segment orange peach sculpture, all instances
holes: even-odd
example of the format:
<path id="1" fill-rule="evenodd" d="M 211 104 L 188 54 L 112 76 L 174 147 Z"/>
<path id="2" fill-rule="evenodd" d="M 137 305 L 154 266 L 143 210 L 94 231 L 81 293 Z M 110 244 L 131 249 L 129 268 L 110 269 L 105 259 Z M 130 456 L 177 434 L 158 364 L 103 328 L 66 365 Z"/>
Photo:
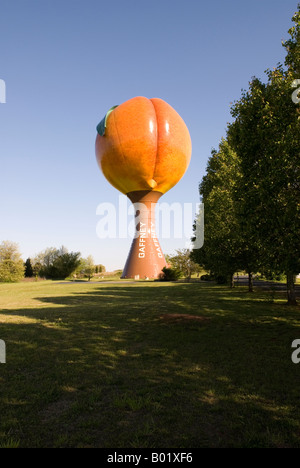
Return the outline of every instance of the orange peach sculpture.
<path id="1" fill-rule="evenodd" d="M 171 106 L 161 99 L 155 98 L 135 97 L 118 106 L 112 107 L 97 127 L 96 152 L 98 163 L 108 181 L 117 189 L 128 196 L 131 201 L 136 205 L 138 219 L 137 230 L 123 273 L 122 278 L 157 278 L 166 263 L 155 233 L 155 205 L 161 196 L 177 184 L 187 170 L 191 156 L 191 141 L 188 129 L 180 116 Z"/>

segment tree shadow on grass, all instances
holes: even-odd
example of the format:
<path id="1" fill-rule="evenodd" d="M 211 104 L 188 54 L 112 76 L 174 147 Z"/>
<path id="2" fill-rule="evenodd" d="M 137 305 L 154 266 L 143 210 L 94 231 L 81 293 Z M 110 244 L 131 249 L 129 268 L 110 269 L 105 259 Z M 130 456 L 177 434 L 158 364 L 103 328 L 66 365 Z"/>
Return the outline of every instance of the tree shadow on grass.
<path id="1" fill-rule="evenodd" d="M 214 288 L 210 285 L 182 284 L 176 285 L 142 286 L 102 285 L 83 292 L 73 290 L 68 295 L 36 298 L 43 307 L 0 312 L 8 319 L 1 326 L 1 338 L 7 342 L 7 364 L 0 369 L 0 394 L 1 410 L 0 433 L 4 441 L 10 437 L 20 440 L 20 445 L 26 447 L 152 447 L 156 448 L 229 447 L 299 447 L 299 411 L 298 404 L 299 372 L 291 360 L 291 342 L 299 336 L 298 309 L 275 308 L 270 304 L 249 298 L 240 291 L 230 292 L 225 288 Z M 207 320 L 189 320 L 165 321 L 165 314 L 185 314 L 203 317 Z"/>

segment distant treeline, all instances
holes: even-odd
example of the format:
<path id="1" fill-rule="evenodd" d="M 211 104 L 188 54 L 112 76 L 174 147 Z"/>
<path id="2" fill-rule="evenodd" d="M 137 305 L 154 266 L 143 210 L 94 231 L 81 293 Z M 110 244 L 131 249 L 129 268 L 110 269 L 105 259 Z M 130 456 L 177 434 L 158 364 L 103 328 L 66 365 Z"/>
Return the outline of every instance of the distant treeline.
<path id="1" fill-rule="evenodd" d="M 16 282 L 22 280 L 25 276 L 26 278 L 37 277 L 51 279 L 65 279 L 69 277 L 80 278 L 85 277 L 90 280 L 94 275 L 105 272 L 105 268 L 103 264 L 95 265 L 92 255 L 84 259 L 79 252 L 69 252 L 66 247 L 56 248 L 48 248 L 37 255 L 32 259 L 28 258 L 25 263 L 22 260 L 18 245 L 12 242 L 4 241 L 0 246 L 0 282 Z"/>

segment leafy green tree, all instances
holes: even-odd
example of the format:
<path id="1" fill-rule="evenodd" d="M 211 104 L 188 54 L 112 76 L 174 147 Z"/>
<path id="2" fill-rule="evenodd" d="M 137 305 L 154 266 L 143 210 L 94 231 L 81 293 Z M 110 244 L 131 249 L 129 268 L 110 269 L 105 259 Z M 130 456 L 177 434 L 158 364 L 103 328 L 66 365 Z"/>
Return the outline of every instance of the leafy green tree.
<path id="1" fill-rule="evenodd" d="M 47 276 L 48 273 L 60 253 L 59 249 L 53 247 L 49 248 L 48 248 L 36 255 L 32 262 L 35 274 L 39 274 L 39 276 Z"/>
<path id="2" fill-rule="evenodd" d="M 182 273 L 186 279 L 190 280 L 192 274 L 200 271 L 199 265 L 192 260 L 191 255 L 191 251 L 188 249 L 176 249 L 176 255 L 169 255 L 166 260 L 171 264 L 172 268 L 176 269 Z"/>
<path id="3" fill-rule="evenodd" d="M 52 248 L 48 248 L 44 251 L 38 254 L 35 258 L 33 262 L 33 269 L 38 272 L 39 276 L 44 277 L 51 279 L 64 279 L 71 275 L 78 267 L 80 263 L 80 252 L 73 252 L 69 253 L 65 247 L 61 247 L 60 249 Z"/>
<path id="4" fill-rule="evenodd" d="M 62 254 L 61 254 L 56 258 L 54 262 L 51 266 L 48 271 L 48 277 L 52 279 L 65 279 L 68 277 L 76 270 L 80 263 L 80 252 L 67 252 Z"/>
<path id="5" fill-rule="evenodd" d="M 89 282 L 95 273 L 96 269 L 96 268 L 94 264 L 94 261 L 92 256 L 89 256 L 85 259 L 80 259 L 80 264 L 78 268 L 79 273 L 84 276 L 88 278 L 88 280 Z"/>
<path id="6" fill-rule="evenodd" d="M 201 249 L 193 250 L 191 258 L 209 272 L 221 283 L 227 282 L 233 287 L 233 276 L 240 266 L 241 262 L 241 243 L 239 227 L 236 216 L 233 198 L 233 194 L 239 174 L 239 162 L 236 154 L 225 139 L 222 139 L 218 151 L 213 150 L 207 166 L 207 171 L 201 182 L 199 189 L 201 200 L 204 204 L 205 214 L 205 228 L 204 245 Z"/>
<path id="7" fill-rule="evenodd" d="M 295 77 L 299 79 L 300 75 L 300 27 L 299 29 L 300 21 L 300 2 L 298 5 L 298 9 L 295 13 L 292 19 L 294 25 L 290 28 L 288 32 L 290 36 L 290 38 L 282 43 L 287 52 L 285 60 L 285 64 L 287 68 L 289 73 L 291 74 L 293 78 Z"/>
<path id="8" fill-rule="evenodd" d="M 28 278 L 32 278 L 34 275 L 33 268 L 31 263 L 31 259 L 29 257 L 24 264 L 25 270 L 25 277 Z"/>
<path id="9" fill-rule="evenodd" d="M 35 261 L 32 266 L 33 270 L 33 274 L 35 277 L 37 281 L 38 279 L 38 277 L 42 277 L 41 271 L 42 273 L 43 268 L 42 264 L 38 261 Z"/>
<path id="10" fill-rule="evenodd" d="M 98 264 L 98 273 L 102 273 L 106 272 L 106 269 L 104 265 L 100 264 L 99 266 Z"/>
<path id="11" fill-rule="evenodd" d="M 5 241 L 0 244 L 0 282 L 18 282 L 24 278 L 24 263 L 19 252 L 19 248 L 17 244 L 9 241 Z"/>

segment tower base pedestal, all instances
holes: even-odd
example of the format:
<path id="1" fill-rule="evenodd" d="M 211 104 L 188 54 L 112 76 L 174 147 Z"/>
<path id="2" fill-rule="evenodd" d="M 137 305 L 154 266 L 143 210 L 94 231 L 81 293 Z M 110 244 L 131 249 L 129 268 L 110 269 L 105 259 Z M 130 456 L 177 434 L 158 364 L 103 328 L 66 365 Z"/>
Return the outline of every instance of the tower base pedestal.
<path id="1" fill-rule="evenodd" d="M 136 234 L 133 240 L 124 270 L 121 278 L 148 279 L 157 279 L 162 269 L 167 265 L 159 243 L 156 236 L 155 227 L 155 209 L 157 202 L 163 194 L 161 192 L 149 191 L 134 191 L 127 194 L 128 197 L 134 205 L 135 209 L 136 225 Z"/>

